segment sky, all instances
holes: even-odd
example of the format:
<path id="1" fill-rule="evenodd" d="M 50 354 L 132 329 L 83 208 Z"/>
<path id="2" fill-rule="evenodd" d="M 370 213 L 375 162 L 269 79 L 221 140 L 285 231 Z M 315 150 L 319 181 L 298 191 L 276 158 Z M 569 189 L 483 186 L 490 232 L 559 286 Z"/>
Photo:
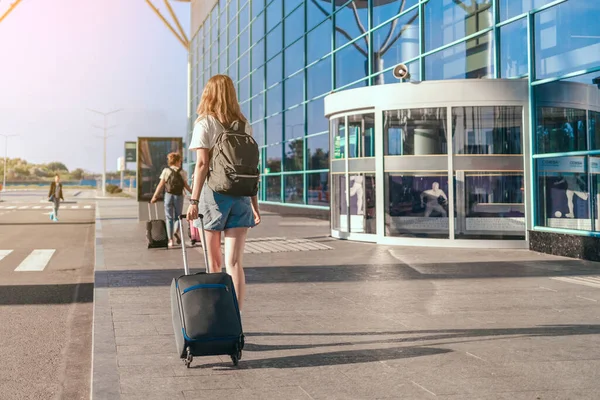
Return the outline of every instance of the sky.
<path id="1" fill-rule="evenodd" d="M 23 0 L 0 25 L 0 134 L 15 134 L 20 136 L 9 139 L 8 158 L 24 158 L 30 163 L 63 162 L 70 169 L 81 168 L 93 172 L 101 172 L 103 159 L 103 131 L 93 125 L 104 126 L 104 117 L 85 110 L 89 108 L 105 112 L 117 109 L 124 110 L 108 117 L 106 125 L 114 125 L 107 146 L 107 171 L 116 171 L 118 157 L 123 156 L 124 141 L 134 141 L 141 136 L 166 136 L 185 137 L 187 126 L 187 53 L 184 47 L 161 22 L 144 0 Z M 188 36 L 190 22 L 189 3 L 171 2 Z M 7 7 L 16 0 L 0 0 L 0 15 Z M 162 1 L 152 0 L 164 15 L 168 13 Z M 4 156 L 5 149 L 4 138 L 0 136 L 0 156 Z"/>

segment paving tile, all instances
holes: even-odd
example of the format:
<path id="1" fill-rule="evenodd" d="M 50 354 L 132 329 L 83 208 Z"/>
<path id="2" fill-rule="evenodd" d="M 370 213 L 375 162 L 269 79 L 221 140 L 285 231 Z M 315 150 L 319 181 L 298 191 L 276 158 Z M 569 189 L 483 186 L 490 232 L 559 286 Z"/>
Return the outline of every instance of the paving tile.
<path id="1" fill-rule="evenodd" d="M 224 399 L 231 400 L 279 400 L 283 399 L 290 400 L 308 400 L 312 399 L 303 389 L 297 386 L 284 387 L 260 390 L 244 389 L 225 389 L 194 391 L 184 391 L 185 400 L 211 400 L 209 399 L 220 400 Z"/>
<path id="2" fill-rule="evenodd" d="M 121 377 L 120 381 L 121 393 L 131 393 L 136 394 L 142 392 L 179 392 L 183 389 L 190 391 L 204 390 L 209 389 L 236 389 L 240 386 L 229 377 L 220 375 L 214 375 L 212 376 L 197 376 L 192 379 L 185 377 Z"/>

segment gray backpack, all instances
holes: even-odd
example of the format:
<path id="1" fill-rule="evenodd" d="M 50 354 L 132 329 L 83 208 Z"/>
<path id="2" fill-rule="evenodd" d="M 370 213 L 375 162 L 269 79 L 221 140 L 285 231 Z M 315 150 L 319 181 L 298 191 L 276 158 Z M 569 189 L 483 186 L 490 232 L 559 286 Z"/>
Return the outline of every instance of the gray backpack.
<path id="1" fill-rule="evenodd" d="M 228 128 L 223 127 L 223 131 L 218 136 L 213 147 L 210 151 L 210 165 L 207 183 L 213 191 L 232 196 L 253 196 L 257 194 L 260 174 L 259 169 L 259 151 L 257 143 L 252 136 L 245 132 L 245 122 L 236 121 Z"/>

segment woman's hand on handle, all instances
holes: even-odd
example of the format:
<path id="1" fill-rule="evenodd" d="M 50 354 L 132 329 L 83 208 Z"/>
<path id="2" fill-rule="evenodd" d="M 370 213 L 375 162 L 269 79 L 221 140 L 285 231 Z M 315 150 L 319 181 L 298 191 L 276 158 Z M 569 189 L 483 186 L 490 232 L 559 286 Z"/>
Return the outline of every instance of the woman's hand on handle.
<path id="1" fill-rule="evenodd" d="M 196 205 L 190 204 L 187 211 L 187 219 L 188 221 L 192 221 L 198 219 L 198 206 Z"/>

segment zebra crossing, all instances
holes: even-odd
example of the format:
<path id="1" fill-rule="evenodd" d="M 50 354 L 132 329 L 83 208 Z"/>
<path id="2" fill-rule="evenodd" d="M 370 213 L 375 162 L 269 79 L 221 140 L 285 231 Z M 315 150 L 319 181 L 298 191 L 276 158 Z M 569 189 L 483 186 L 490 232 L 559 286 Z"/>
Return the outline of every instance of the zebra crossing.
<path id="1" fill-rule="evenodd" d="M 56 252 L 56 249 L 34 249 L 30 251 L 24 251 L 9 249 L 0 249 L 0 270 L 5 270 L 7 268 L 16 272 L 43 272 L 49 264 Z M 19 257 L 8 257 L 14 254 Z"/>
<path id="2" fill-rule="evenodd" d="M 50 205 L 21 205 L 23 206 L 15 205 L 0 205 L 0 210 L 52 210 L 54 206 Z M 89 210 L 93 209 L 93 205 L 61 205 L 60 208 L 62 210 Z"/>

